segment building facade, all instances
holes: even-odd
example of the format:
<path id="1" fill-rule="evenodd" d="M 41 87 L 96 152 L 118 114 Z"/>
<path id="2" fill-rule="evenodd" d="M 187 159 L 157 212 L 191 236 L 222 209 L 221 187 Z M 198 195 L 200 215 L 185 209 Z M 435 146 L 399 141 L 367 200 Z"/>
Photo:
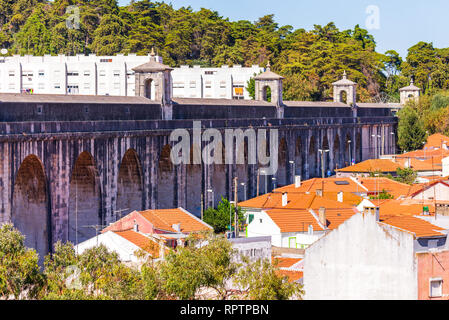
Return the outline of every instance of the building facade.
<path id="1" fill-rule="evenodd" d="M 135 75 L 134 68 L 147 62 L 150 56 L 138 56 L 134 54 L 110 56 L 97 56 L 92 54 L 87 56 L 83 55 L 69 56 L 62 55 L 54 56 L 23 56 L 15 55 L 11 57 L 0 58 L 0 93 L 13 93 L 30 92 L 38 94 L 108 95 L 115 96 L 135 96 Z M 264 70 L 260 66 L 244 67 L 237 65 L 230 67 L 225 65 L 220 68 L 203 68 L 199 66 L 183 66 L 173 69 L 173 96 L 180 98 L 200 98 L 251 99 L 246 88 L 248 80 Z M 162 57 L 156 57 L 157 61 L 162 63 Z"/>

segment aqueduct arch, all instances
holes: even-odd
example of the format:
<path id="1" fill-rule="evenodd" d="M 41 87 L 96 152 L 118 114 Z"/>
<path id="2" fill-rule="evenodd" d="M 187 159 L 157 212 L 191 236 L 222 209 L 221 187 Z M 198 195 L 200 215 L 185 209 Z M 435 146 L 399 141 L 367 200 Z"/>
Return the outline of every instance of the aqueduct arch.
<path id="1" fill-rule="evenodd" d="M 29 155 L 22 162 L 17 173 L 13 189 L 12 213 L 11 217 L 13 225 L 22 233 L 25 235 L 25 246 L 36 249 L 40 257 L 41 263 L 45 255 L 49 253 L 51 239 L 50 232 L 50 222 L 47 183 L 45 172 L 41 161 L 36 155 Z"/>

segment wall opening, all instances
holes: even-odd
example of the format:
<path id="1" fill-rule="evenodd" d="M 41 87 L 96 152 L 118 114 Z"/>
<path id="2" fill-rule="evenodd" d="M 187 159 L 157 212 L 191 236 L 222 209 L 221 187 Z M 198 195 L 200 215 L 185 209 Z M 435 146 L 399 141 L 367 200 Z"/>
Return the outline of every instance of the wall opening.
<path id="1" fill-rule="evenodd" d="M 348 96 L 347 92 L 344 90 L 342 90 L 339 95 L 339 98 L 340 102 L 345 103 L 343 104 L 347 104 L 347 100 Z"/>
<path id="2" fill-rule="evenodd" d="M 51 240 L 50 231 L 50 220 L 48 208 L 48 199 L 46 178 L 43 166 L 38 157 L 31 155 L 26 157 L 20 166 L 15 179 L 14 187 L 11 219 L 13 224 L 21 233 L 25 235 L 25 246 L 36 250 L 40 257 L 40 264 L 42 264 L 44 256 L 48 254 Z"/>
<path id="3" fill-rule="evenodd" d="M 171 160 L 171 145 L 165 145 L 162 149 L 160 155 L 158 165 L 158 200 L 157 204 L 159 209 L 171 209 L 176 207 L 174 189 L 175 191 L 175 174 L 174 172 L 175 168 Z"/>
<path id="4" fill-rule="evenodd" d="M 139 157 L 134 149 L 129 149 L 124 156 L 121 163 L 118 176 L 117 191 L 117 197 L 116 210 L 115 219 L 119 219 L 130 212 L 143 210 L 143 196 L 142 173 Z"/>
<path id="5" fill-rule="evenodd" d="M 262 92 L 262 97 L 263 101 L 271 102 L 271 87 L 267 85 L 263 87 Z"/>
<path id="6" fill-rule="evenodd" d="M 82 152 L 78 157 L 75 163 L 72 173 L 69 190 L 70 194 L 69 201 L 68 236 L 71 242 L 75 244 L 80 243 L 93 237 L 96 235 L 96 226 L 101 230 L 102 221 L 100 204 L 101 200 L 99 179 L 97 170 L 92 156 L 87 152 Z"/>

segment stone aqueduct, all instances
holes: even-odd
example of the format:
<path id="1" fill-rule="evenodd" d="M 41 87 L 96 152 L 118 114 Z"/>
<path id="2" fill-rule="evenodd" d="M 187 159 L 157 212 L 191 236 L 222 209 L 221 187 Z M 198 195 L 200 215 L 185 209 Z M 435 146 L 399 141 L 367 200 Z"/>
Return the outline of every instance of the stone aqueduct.
<path id="1" fill-rule="evenodd" d="M 154 61 L 135 69 L 138 97 L 106 97 L 0 94 L 0 222 L 12 222 L 26 237 L 26 245 L 35 248 L 41 255 L 52 251 L 53 244 L 58 240 L 78 243 L 96 235 L 96 227 L 105 226 L 133 210 L 182 207 L 198 215 L 205 208 L 218 203 L 222 196 L 233 199 L 233 178 L 238 177 L 238 196 L 239 200 L 256 196 L 258 185 L 261 193 L 273 188 L 272 178 L 276 179 L 276 186 L 292 183 L 296 174 L 304 179 L 321 176 L 321 157 L 318 149 L 330 149 L 323 163 L 325 171 L 348 165 L 353 157 L 357 161 L 396 151 L 395 135 L 397 120 L 391 113 L 391 107 L 384 105 L 356 106 L 339 102 L 282 102 L 282 78 L 268 70 L 255 84 L 269 84 L 280 90 L 277 102 L 198 99 L 177 99 L 171 97 L 170 68 Z M 170 160 L 171 143 L 169 137 L 173 129 L 186 128 L 192 136 L 193 121 L 201 119 L 202 129 L 215 128 L 222 132 L 227 128 L 279 130 L 279 167 L 276 176 L 258 177 L 258 164 L 174 165 Z M 146 78 L 154 81 L 157 101 L 145 97 Z"/>
<path id="2" fill-rule="evenodd" d="M 82 241 L 96 234 L 94 225 L 106 225 L 128 211 L 152 208 L 164 208 L 183 207 L 199 215 L 202 198 L 206 207 L 218 202 L 222 196 L 229 198 L 233 193 L 232 179 L 238 176 L 238 182 L 247 184 L 245 188 L 239 187 L 238 192 L 239 200 L 257 195 L 257 165 L 173 165 L 170 160 L 170 148 L 169 135 L 173 129 L 161 129 L 94 132 L 56 132 L 41 125 L 42 132 L 9 134 L 1 136 L 0 149 L 2 160 L 0 170 L 1 222 L 12 222 L 27 235 L 27 244 L 43 252 L 48 251 L 56 240 Z M 251 121 L 253 125 L 259 121 L 258 128 L 279 129 L 279 169 L 276 176 L 277 186 L 292 183 L 294 175 L 301 175 L 304 179 L 321 175 L 321 157 L 317 148 L 327 148 L 331 151 L 324 161 L 325 171 L 348 165 L 351 156 L 358 161 L 374 156 L 376 147 L 389 154 L 395 151 L 394 131 L 396 123 L 394 119 L 368 119 L 355 122 L 353 118 L 327 119 L 276 119 Z M 245 120 L 228 121 L 228 127 L 244 127 Z M 373 134 L 381 136 L 384 144 L 377 147 L 372 138 Z M 38 128 L 39 124 L 21 123 L 19 132 L 31 127 Z M 207 124 L 222 131 L 226 128 L 212 120 Z M 264 176 L 259 181 L 260 193 L 265 191 Z M 148 127 L 156 126 L 157 121 L 149 121 Z M 269 176 L 268 191 L 274 187 Z M 210 188 L 214 190 L 213 195 L 206 192 Z M 114 124 L 123 127 L 123 121 Z M 76 127 L 76 122 L 69 125 Z"/>

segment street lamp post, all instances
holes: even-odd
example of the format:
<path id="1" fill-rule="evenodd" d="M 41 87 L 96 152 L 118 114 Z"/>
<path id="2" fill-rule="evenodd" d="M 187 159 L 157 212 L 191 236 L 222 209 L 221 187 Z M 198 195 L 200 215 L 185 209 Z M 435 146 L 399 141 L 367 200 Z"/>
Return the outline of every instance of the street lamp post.
<path id="1" fill-rule="evenodd" d="M 273 190 L 276 189 L 276 183 L 277 179 L 273 177 L 272 180 L 272 188 Z"/>
<path id="2" fill-rule="evenodd" d="M 244 189 L 244 200 L 246 201 L 247 200 L 247 196 L 246 185 L 245 183 L 241 183 L 241 187 L 242 185 Z"/>
<path id="3" fill-rule="evenodd" d="M 352 165 L 352 158 L 351 145 L 352 141 L 350 140 L 348 140 L 349 148 L 348 147 L 349 157 L 349 165 Z"/>
<path id="4" fill-rule="evenodd" d="M 209 203 L 212 202 L 212 208 L 214 208 L 214 193 L 212 189 L 208 189 L 207 192 L 212 194 L 212 201 L 209 200 Z"/>
<path id="5" fill-rule="evenodd" d="M 324 157 L 325 153 L 327 153 L 331 151 L 326 149 L 319 149 L 318 151 L 320 152 L 321 156 L 321 166 L 322 176 L 323 180 L 325 178 L 324 165 Z"/>

